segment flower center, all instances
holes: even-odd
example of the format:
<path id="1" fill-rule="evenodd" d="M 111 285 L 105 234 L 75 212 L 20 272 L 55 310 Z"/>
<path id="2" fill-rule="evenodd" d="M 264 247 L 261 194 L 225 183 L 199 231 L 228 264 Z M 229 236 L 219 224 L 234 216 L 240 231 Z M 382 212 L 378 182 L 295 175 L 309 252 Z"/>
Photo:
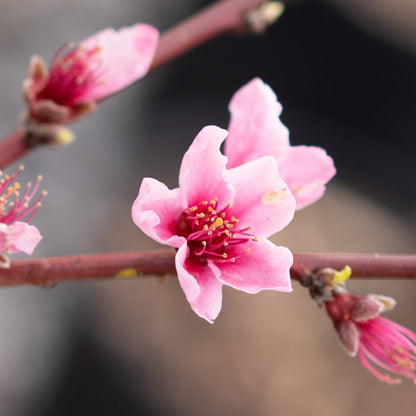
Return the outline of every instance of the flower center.
<path id="1" fill-rule="evenodd" d="M 87 48 L 80 46 L 71 49 L 71 43 L 60 49 L 51 63 L 48 83 L 38 95 L 38 99 L 50 99 L 61 105 L 71 105 L 77 97 L 84 93 L 88 89 L 98 83 L 102 74 L 100 69 L 102 69 L 100 55 L 101 49 L 99 46 L 91 48 Z"/>
<path id="2" fill-rule="evenodd" d="M 179 224 L 180 234 L 187 238 L 189 248 L 192 254 L 202 260 L 211 259 L 220 262 L 233 262 L 244 253 L 251 250 L 247 243 L 259 240 L 251 231 L 252 227 L 239 227 L 239 220 L 233 216 L 230 217 L 228 211 L 231 205 L 230 202 L 226 207 L 217 212 L 217 199 L 210 201 L 203 201 L 197 205 L 185 209 L 181 214 Z"/>
<path id="3" fill-rule="evenodd" d="M 34 186 L 29 182 L 26 187 L 26 189 L 22 196 L 19 192 L 20 186 L 19 182 L 14 182 L 15 178 L 23 171 L 23 166 L 20 166 L 18 170 L 11 176 L 5 175 L 0 171 L 0 223 L 9 224 L 14 222 L 23 220 L 27 223 L 32 219 L 40 205 L 42 200 L 46 194 L 44 190 L 39 197 L 34 202 L 30 203 L 34 196 L 43 177 L 38 176 L 37 181 Z"/>

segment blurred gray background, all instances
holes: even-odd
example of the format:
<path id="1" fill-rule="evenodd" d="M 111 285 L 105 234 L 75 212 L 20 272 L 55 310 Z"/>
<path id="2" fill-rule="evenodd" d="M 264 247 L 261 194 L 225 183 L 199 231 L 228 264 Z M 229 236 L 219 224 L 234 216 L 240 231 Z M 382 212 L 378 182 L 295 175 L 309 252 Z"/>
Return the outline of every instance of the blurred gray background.
<path id="1" fill-rule="evenodd" d="M 227 104 L 233 92 L 256 75 L 273 87 L 284 107 L 283 120 L 291 131 L 292 144 L 323 145 L 334 158 L 339 172 L 321 201 L 297 213 L 291 225 L 272 239 L 294 251 L 330 251 L 415 253 L 416 190 L 414 168 L 415 155 L 416 33 L 416 3 L 411 0 L 364 1 L 289 1 L 284 16 L 263 37 L 221 38 L 177 60 L 106 102 L 91 117 L 73 126 L 78 141 L 66 149 L 40 150 L 27 157 L 22 181 L 43 173 L 43 187 L 50 193 L 33 221 L 45 236 L 35 253 L 39 256 L 159 248 L 133 225 L 129 212 L 143 176 L 152 176 L 176 187 L 181 157 L 201 127 L 210 124 L 228 126 Z M 344 353 L 326 315 L 311 302 L 305 290 L 296 284 L 292 295 L 267 292 L 252 296 L 225 288 L 223 310 L 213 326 L 193 315 L 175 278 L 160 284 L 151 278 L 143 280 L 59 285 L 50 291 L 29 287 L 0 290 L 0 416 L 102 415 L 296 415 L 413 415 L 415 387 L 407 380 L 399 387 L 384 386 Z M 1 0 L 0 27 L 0 134 L 12 131 L 22 110 L 21 87 L 31 54 L 37 53 L 49 61 L 58 47 L 69 40 L 78 41 L 107 26 L 119 27 L 145 20 L 163 31 L 211 1 L 56 0 Z M 415 302 L 416 282 L 353 281 L 349 288 L 357 293 L 380 293 L 396 297 L 399 306 L 388 317 L 416 330 Z"/>

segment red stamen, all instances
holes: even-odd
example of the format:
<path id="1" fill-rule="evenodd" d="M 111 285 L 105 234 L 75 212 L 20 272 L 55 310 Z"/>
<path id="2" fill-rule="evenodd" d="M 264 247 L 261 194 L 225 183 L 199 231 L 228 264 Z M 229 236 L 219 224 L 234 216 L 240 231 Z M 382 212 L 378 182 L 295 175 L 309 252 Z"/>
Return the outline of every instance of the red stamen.
<path id="1" fill-rule="evenodd" d="M 204 201 L 183 211 L 181 215 L 180 224 L 182 235 L 186 237 L 192 254 L 198 257 L 210 258 L 215 261 L 224 262 L 235 262 L 236 259 L 250 250 L 245 244 L 257 240 L 256 236 L 250 231 L 251 227 L 238 228 L 239 219 L 233 217 L 229 218 L 227 214 L 231 204 L 227 204 L 223 209 L 217 211 L 218 201 L 215 199 L 210 202 Z"/>

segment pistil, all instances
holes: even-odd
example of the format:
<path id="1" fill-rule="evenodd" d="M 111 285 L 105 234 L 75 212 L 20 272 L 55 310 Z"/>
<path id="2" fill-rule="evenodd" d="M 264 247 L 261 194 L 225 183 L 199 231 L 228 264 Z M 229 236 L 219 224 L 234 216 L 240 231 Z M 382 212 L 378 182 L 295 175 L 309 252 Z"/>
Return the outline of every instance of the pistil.
<path id="1" fill-rule="evenodd" d="M 239 221 L 236 217 L 228 215 L 228 211 L 231 206 L 231 202 L 222 209 L 217 212 L 218 204 L 217 198 L 209 202 L 204 201 L 183 211 L 179 223 L 182 235 L 186 237 L 192 254 L 201 259 L 205 259 L 209 258 L 215 261 L 222 262 L 235 262 L 237 258 L 251 249 L 248 245 L 244 247 L 243 245 L 257 240 L 257 238 L 251 231 L 251 227 L 239 228 Z"/>

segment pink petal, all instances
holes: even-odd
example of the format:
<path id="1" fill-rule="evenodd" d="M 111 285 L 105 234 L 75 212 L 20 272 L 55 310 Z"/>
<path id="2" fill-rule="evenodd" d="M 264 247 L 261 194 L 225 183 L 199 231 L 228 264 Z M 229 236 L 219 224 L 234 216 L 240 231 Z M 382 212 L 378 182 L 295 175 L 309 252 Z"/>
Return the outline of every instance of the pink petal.
<path id="1" fill-rule="evenodd" d="M 292 220 L 295 210 L 295 201 L 286 184 L 279 175 L 276 160 L 271 157 L 263 157 L 229 170 L 227 173 L 227 178 L 235 190 L 236 194 L 230 212 L 240 221 L 240 225 L 251 226 L 254 233 L 261 237 L 267 237 L 282 229 Z"/>
<path id="2" fill-rule="evenodd" d="M 0 224 L 0 250 L 9 253 L 15 253 L 22 252 L 31 255 L 42 237 L 36 227 L 23 222 L 16 222 L 10 225 Z"/>
<path id="3" fill-rule="evenodd" d="M 92 49 L 96 47 L 100 48 L 101 71 L 102 70 L 100 83 L 93 84 L 93 88 L 88 89 L 82 94 L 76 98 L 75 103 L 79 103 L 89 101 L 93 101 L 102 98 L 122 89 L 141 78 L 147 73 L 157 48 L 158 40 L 159 35 L 157 29 L 147 24 L 137 24 L 132 26 L 123 28 L 117 31 L 111 28 L 106 29 L 101 31 L 80 43 L 79 48 Z"/>
<path id="4" fill-rule="evenodd" d="M 219 202 L 219 208 L 221 208 L 233 200 L 234 192 L 231 186 L 226 182 L 225 177 L 227 158 L 221 154 L 220 147 L 227 135 L 227 131 L 215 126 L 205 126 L 199 133 L 184 156 L 180 170 L 179 179 L 180 188 L 183 205 L 190 206 L 196 205 L 203 201 L 210 201 L 217 198 Z"/>
<path id="5" fill-rule="evenodd" d="M 225 146 L 225 154 L 229 158 L 228 167 L 231 168 L 252 160 L 262 156 L 270 155 L 278 158 L 281 151 L 289 146 L 289 134 L 288 130 L 279 119 L 282 110 L 282 106 L 278 101 L 272 89 L 259 78 L 255 78 L 237 91 L 230 102 L 229 109 L 231 113 L 231 119 L 229 127 L 229 134 Z"/>
<path id="6" fill-rule="evenodd" d="M 296 200 L 296 209 L 300 209 L 318 200 L 325 193 L 325 184 L 335 175 L 336 171 L 332 158 L 322 148 L 310 146 L 294 146 L 289 148 L 279 159 L 279 170 L 282 177 L 286 181 Z"/>
<path id="7" fill-rule="evenodd" d="M 162 183 L 152 178 L 144 178 L 141 185 L 138 196 L 132 206 L 132 218 L 136 225 L 145 233 L 159 243 L 169 245 L 178 248 L 183 244 L 184 238 L 177 235 L 178 231 L 177 222 L 183 209 L 180 203 L 178 188 L 170 190 Z"/>
<path id="8" fill-rule="evenodd" d="M 209 266 L 191 260 L 188 256 L 188 247 L 184 243 L 179 249 L 175 257 L 175 261 L 179 282 L 191 307 L 197 315 L 212 323 L 219 313 L 221 309 L 222 301 L 222 283 L 217 280 L 214 274 Z"/>
<path id="9" fill-rule="evenodd" d="M 216 263 L 218 270 L 216 273 L 219 280 L 229 286 L 248 293 L 256 293 L 265 289 L 291 293 L 292 289 L 290 275 L 290 269 L 293 263 L 293 257 L 291 252 L 285 247 L 277 246 L 267 240 L 264 239 L 257 242 L 249 243 L 250 251 L 241 255 L 234 263 Z"/>

